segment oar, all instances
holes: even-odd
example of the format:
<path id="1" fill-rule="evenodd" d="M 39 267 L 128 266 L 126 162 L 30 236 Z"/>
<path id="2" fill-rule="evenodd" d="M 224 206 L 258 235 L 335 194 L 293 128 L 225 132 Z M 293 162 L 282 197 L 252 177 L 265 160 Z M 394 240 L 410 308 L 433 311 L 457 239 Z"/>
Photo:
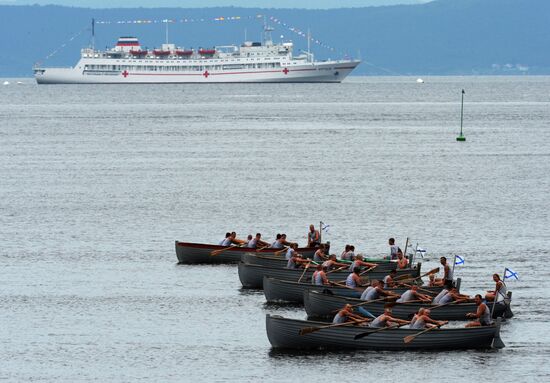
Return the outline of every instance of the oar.
<path id="1" fill-rule="evenodd" d="M 401 282 L 410 281 L 414 281 L 418 279 L 420 279 L 428 275 L 430 275 L 439 272 L 440 268 L 438 267 L 433 269 L 428 272 L 421 275 L 417 277 L 403 280 L 402 279 L 403 276 L 400 276 L 395 278 L 396 280 L 400 280 Z"/>
<path id="2" fill-rule="evenodd" d="M 368 301 L 367 301 L 360 303 L 352 305 L 350 306 L 353 307 L 357 307 L 372 303 L 382 301 L 389 299 L 392 299 L 392 297 L 385 297 L 376 299 Z"/>
<path id="3" fill-rule="evenodd" d="M 411 274 L 403 274 L 405 275 L 396 276 L 398 277 L 394 278 L 394 281 L 409 280 L 413 277 L 412 276 Z"/>
<path id="4" fill-rule="evenodd" d="M 358 275 L 361 276 L 362 276 L 362 275 L 367 273 L 371 271 L 377 267 L 378 267 L 378 264 L 374 266 L 363 271 Z"/>
<path id="5" fill-rule="evenodd" d="M 316 327 L 306 327 L 299 330 L 299 335 L 304 335 L 318 331 L 324 329 L 338 327 L 350 325 L 370 321 L 370 318 L 367 318 L 363 320 L 352 321 L 324 326 Z"/>
<path id="6" fill-rule="evenodd" d="M 256 249 L 256 251 L 259 251 L 267 248 L 271 245 L 267 245 Z"/>
<path id="7" fill-rule="evenodd" d="M 385 305 L 385 307 L 392 307 L 396 305 L 400 305 L 416 303 L 429 303 L 421 300 L 410 300 L 412 301 L 402 302 L 390 302 Z"/>
<path id="8" fill-rule="evenodd" d="M 413 341 L 418 336 L 437 328 L 439 328 L 445 324 L 449 322 L 447 320 L 446 322 L 440 325 L 437 325 L 424 330 L 416 334 L 410 335 L 403 338 L 404 342 L 405 343 L 409 343 Z"/>
<path id="9" fill-rule="evenodd" d="M 467 300 L 463 300 L 459 299 L 459 300 L 449 302 L 432 307 L 429 309 L 431 310 L 446 306 L 453 304 L 462 303 L 467 302 Z"/>
<path id="10" fill-rule="evenodd" d="M 341 271 L 349 267 L 347 266 L 342 266 L 342 267 L 328 271 L 326 274 L 328 275 L 329 274 L 337 271 Z M 338 281 L 341 282 L 345 282 L 345 280 L 343 281 Z"/>
<path id="11" fill-rule="evenodd" d="M 390 329 L 395 329 L 403 326 L 409 323 L 404 323 L 406 324 L 400 324 L 396 326 L 392 326 L 380 328 L 373 331 L 370 331 L 357 334 L 354 336 L 354 340 L 357 340 L 375 333 Z"/>
<path id="12" fill-rule="evenodd" d="M 433 295 L 434 296 L 438 294 L 432 291 L 425 289 L 422 288 L 417 286 L 417 289 L 426 293 L 427 294 Z M 403 286 L 410 288 L 412 288 L 412 285 L 408 284 L 400 284 Z"/>
<path id="13" fill-rule="evenodd" d="M 274 254 L 275 255 L 277 256 L 288 250 L 288 247 L 284 247 L 284 248 L 278 251 L 275 251 Z"/>
<path id="14" fill-rule="evenodd" d="M 339 282 L 328 281 L 332 285 L 336 285 L 336 286 L 345 288 L 352 289 L 354 290 L 362 293 L 365 290 L 359 287 L 354 287 L 348 286 Z"/>
<path id="15" fill-rule="evenodd" d="M 230 246 L 223 249 L 217 250 L 212 251 L 210 254 L 212 256 L 214 256 L 218 255 L 223 252 L 230 249 L 235 248 L 239 248 L 243 246 L 241 245 L 237 245 L 239 246 Z"/>
<path id="16" fill-rule="evenodd" d="M 310 266 L 310 265 L 311 264 L 307 263 L 304 268 L 304 270 L 300 277 L 298 281 L 298 283 L 300 283 L 303 277 L 307 271 Z"/>

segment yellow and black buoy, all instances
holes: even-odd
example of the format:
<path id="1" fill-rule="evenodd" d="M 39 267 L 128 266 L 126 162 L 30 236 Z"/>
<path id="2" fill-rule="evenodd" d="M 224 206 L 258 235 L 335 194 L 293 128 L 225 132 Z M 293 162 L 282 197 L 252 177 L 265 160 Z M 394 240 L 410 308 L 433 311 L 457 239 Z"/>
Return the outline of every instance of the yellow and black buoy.
<path id="1" fill-rule="evenodd" d="M 456 139 L 457 141 L 462 142 L 466 141 L 466 137 L 463 134 L 463 104 L 465 91 L 462 89 L 461 108 L 461 114 L 460 129 L 460 133 L 458 137 Z"/>

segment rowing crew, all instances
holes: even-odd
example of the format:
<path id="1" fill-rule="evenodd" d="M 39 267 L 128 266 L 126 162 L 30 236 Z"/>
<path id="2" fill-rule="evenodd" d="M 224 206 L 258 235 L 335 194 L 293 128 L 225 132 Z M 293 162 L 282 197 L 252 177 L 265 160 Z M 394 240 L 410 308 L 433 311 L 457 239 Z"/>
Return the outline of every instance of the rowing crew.
<path id="1" fill-rule="evenodd" d="M 366 325 L 372 328 L 379 328 L 408 325 L 409 329 L 427 329 L 435 327 L 440 327 L 448 323 L 448 321 L 440 321 L 430 318 L 431 310 L 427 308 L 421 308 L 413 316 L 410 321 L 393 317 L 391 307 L 386 307 L 383 313 L 376 317 L 366 310 L 359 306 L 356 307 L 361 314 L 357 314 L 353 312 L 354 306 L 347 304 L 333 317 L 333 324 L 339 324 L 348 322 L 353 323 L 361 322 L 361 325 Z M 474 297 L 477 308 L 476 312 L 467 313 L 466 317 L 474 320 L 466 324 L 465 327 L 471 327 L 488 326 L 492 324 L 490 311 L 486 304 L 482 302 L 482 295 L 478 294 Z M 372 317 L 372 320 L 364 316 L 365 315 Z"/>
<path id="2" fill-rule="evenodd" d="M 332 323 L 335 324 L 339 324 L 349 322 L 361 322 L 361 325 L 367 326 L 371 328 L 398 327 L 409 325 L 409 328 L 414 329 L 418 329 L 429 328 L 433 326 L 441 326 L 449 322 L 433 320 L 429 317 L 430 311 L 426 309 L 422 308 L 413 317 L 410 321 L 397 318 L 392 315 L 392 309 L 389 307 L 385 308 L 383 313 L 377 316 L 376 317 L 360 307 L 358 307 L 359 311 L 372 317 L 372 320 L 362 315 L 353 312 L 353 306 L 350 304 L 346 304 L 334 317 Z"/>
<path id="3" fill-rule="evenodd" d="M 226 247 L 234 245 L 244 247 L 256 249 L 257 248 L 265 248 L 282 249 L 286 246 L 289 246 L 294 243 L 287 241 L 287 237 L 286 234 L 277 234 L 274 242 L 270 244 L 266 242 L 261 239 L 262 237 L 261 233 L 257 233 L 254 237 L 250 234 L 246 240 L 240 239 L 237 238 L 236 232 L 227 232 L 224 239 L 219 242 L 219 246 L 224 246 Z"/>

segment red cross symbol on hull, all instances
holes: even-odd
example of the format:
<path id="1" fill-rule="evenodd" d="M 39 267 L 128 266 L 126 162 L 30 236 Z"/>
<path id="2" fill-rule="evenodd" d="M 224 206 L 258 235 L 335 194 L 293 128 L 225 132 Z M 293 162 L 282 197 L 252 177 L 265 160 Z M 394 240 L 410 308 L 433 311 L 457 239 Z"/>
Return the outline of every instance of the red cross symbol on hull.
<path id="1" fill-rule="evenodd" d="M 128 70 L 123 71 L 125 72 L 122 72 L 122 74 L 124 77 L 125 79 L 129 74 L 127 71 Z"/>
<path id="2" fill-rule="evenodd" d="M 283 70 L 283 72 L 286 76 L 288 74 L 289 70 L 289 69 L 285 67 Z"/>
<path id="3" fill-rule="evenodd" d="M 207 78 L 209 78 L 207 77 L 211 74 L 206 70 L 203 74 L 204 77 Z"/>

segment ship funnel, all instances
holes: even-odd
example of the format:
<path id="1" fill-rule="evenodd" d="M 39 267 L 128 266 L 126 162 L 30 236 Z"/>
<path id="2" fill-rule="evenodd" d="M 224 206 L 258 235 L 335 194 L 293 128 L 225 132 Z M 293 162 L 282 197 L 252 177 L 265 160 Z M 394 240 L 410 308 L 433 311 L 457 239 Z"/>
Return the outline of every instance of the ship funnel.
<path id="1" fill-rule="evenodd" d="M 125 52 L 129 52 L 132 50 L 136 51 L 141 49 L 140 44 L 137 38 L 135 37 L 120 37 L 117 42 L 116 46 L 115 47 L 115 51 Z"/>

